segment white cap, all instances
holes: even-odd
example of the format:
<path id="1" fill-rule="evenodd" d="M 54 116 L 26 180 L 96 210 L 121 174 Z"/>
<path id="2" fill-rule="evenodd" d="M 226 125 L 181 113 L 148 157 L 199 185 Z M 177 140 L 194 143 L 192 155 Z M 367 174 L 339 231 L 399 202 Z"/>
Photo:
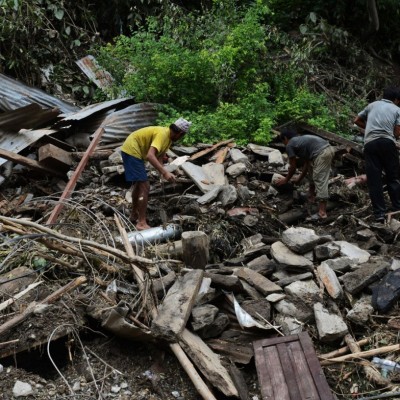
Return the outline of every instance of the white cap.
<path id="1" fill-rule="evenodd" d="M 185 133 L 187 133 L 188 132 L 190 127 L 192 123 L 193 122 L 190 122 L 185 119 L 180 117 L 179 119 L 174 122 L 174 126 L 175 124 L 179 129 Z"/>

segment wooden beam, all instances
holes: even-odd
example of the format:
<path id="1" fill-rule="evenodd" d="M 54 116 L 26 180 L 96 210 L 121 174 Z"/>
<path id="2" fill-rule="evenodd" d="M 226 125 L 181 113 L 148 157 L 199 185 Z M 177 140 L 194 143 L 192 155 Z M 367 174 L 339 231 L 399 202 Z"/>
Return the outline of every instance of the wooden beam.
<path id="1" fill-rule="evenodd" d="M 297 126 L 299 130 L 307 131 L 313 134 L 321 137 L 332 142 L 349 147 L 353 150 L 356 155 L 362 156 L 363 153 L 362 146 L 348 139 L 342 137 L 336 134 L 313 126 L 305 123 L 299 123 Z"/>
<path id="2" fill-rule="evenodd" d="M 39 162 L 12 152 L 4 149 L 0 149 L 0 157 L 14 162 L 25 166 L 33 170 L 61 178 L 65 178 L 66 175 L 60 171 L 45 166 L 40 163 Z"/>
<path id="3" fill-rule="evenodd" d="M 104 127 L 99 127 L 96 131 L 92 140 L 85 153 L 85 156 L 82 158 L 75 171 L 65 188 L 60 198 L 58 203 L 51 214 L 46 224 L 51 224 L 55 223 L 64 205 L 62 200 L 68 199 L 71 195 L 75 188 L 77 181 L 82 173 L 86 165 L 89 160 L 90 156 L 94 151 L 101 138 L 104 131 Z"/>
<path id="4" fill-rule="evenodd" d="M 201 157 L 211 152 L 220 147 L 228 144 L 234 141 L 234 139 L 227 139 L 229 140 L 222 141 L 210 147 L 192 155 L 189 159 L 191 161 Z"/>

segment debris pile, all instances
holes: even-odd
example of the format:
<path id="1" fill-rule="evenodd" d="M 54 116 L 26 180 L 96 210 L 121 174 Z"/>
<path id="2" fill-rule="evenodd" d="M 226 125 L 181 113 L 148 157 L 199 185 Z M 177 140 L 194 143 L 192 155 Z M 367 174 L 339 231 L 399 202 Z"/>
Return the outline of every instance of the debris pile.
<path id="1" fill-rule="evenodd" d="M 255 379 L 253 343 L 262 340 L 309 333 L 332 391 L 343 396 L 382 388 L 396 389 L 395 376 L 382 374 L 370 360 L 375 356 L 383 357 L 398 350 L 397 337 L 389 329 L 399 327 L 396 311 L 400 285 L 396 243 L 400 228 L 396 213 L 389 214 L 386 224 L 370 223 L 371 211 L 361 172 L 362 159 L 359 145 L 325 131 L 301 124 L 296 127 L 301 131 L 322 136 L 338 148 L 330 186 L 329 219 L 308 224 L 304 218 L 314 213 L 316 205 L 308 202 L 302 186 L 274 186 L 275 178 L 287 173 L 287 161 L 281 144 L 273 141 L 269 147 L 252 144 L 239 148 L 232 139 L 211 145 L 175 146 L 169 151 L 167 168 L 177 176 L 176 183 L 161 182 L 157 172 L 148 171 L 151 183 L 148 221 L 154 228 L 137 233 L 129 220 L 130 190 L 125 183 L 119 149 L 123 136 L 106 137 L 114 117 L 133 106 L 128 102 L 115 112 L 115 104 L 100 104 L 63 118 L 64 124 L 52 127 L 52 133 L 65 134 L 67 120 L 80 134 L 89 126 L 94 129 L 80 137 L 92 138 L 84 151 L 64 141 L 62 135 L 44 144 L 37 139 L 24 148 L 37 156 L 40 161 L 15 153 L 16 149 L 1 150 L 14 164 L 5 168 L 0 204 L 0 360 L 1 390 L 8 398 L 32 395 L 42 399 L 70 396 L 161 399 L 261 398 L 264 381 Z M 158 362 L 132 376 L 101 357 L 82 337 L 89 333 L 105 338 L 102 347 L 112 337 L 119 343 L 134 343 L 133 348 L 158 348 L 174 355 L 192 382 L 192 392 L 166 388 Z M 43 347 L 59 375 L 56 386 L 42 378 L 31 379 L 20 374 L 14 360 Z M 72 372 L 56 367 L 51 348 L 61 342 L 69 365 L 84 365 Z M 12 143 L 13 133 L 2 135 L 4 143 Z M 361 371 L 364 378 L 356 383 L 352 377 Z M 356 361 L 345 370 L 342 363 L 348 360 Z M 125 350 L 118 349 L 118 358 L 126 357 Z M 145 109 L 143 105 L 135 105 L 136 111 Z"/>

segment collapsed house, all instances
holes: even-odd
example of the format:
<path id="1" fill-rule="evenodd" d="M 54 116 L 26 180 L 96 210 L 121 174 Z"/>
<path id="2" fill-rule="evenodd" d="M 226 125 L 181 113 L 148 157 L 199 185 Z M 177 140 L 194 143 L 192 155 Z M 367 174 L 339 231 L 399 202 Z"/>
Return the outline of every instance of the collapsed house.
<path id="1" fill-rule="evenodd" d="M 162 345 L 177 358 L 203 399 L 260 397 L 274 399 L 335 398 L 332 389 L 343 361 L 365 359 L 360 367 L 367 380 L 377 387 L 397 388 L 391 376 L 384 376 L 369 358 L 399 351 L 398 343 L 393 337 L 383 345 L 369 329 L 369 323 L 377 324 L 381 313 L 388 328 L 398 329 L 395 309 L 399 294 L 397 249 L 395 245 L 400 228 L 396 213 L 389 215 L 387 225 L 371 223 L 369 202 L 360 175 L 362 160 L 360 144 L 305 124 L 297 124 L 298 131 L 322 136 L 338 148 L 334 175 L 331 180 L 330 218 L 319 225 L 308 225 L 304 218 L 314 211 L 299 187 L 274 187 L 274 180 L 288 169 L 282 145 L 274 140 L 268 147 L 252 144 L 240 149 L 233 140 L 190 147 L 177 145 L 170 149 L 168 169 L 178 177 L 175 184 L 160 181 L 157 172 L 149 170 L 152 186 L 149 205 L 149 220 L 155 228 L 137 233 L 129 220 L 129 189 L 124 182 L 119 147 L 131 131 L 154 123 L 157 116 L 157 104 L 136 104 L 130 99 L 120 99 L 80 109 L 4 78 L 0 84 L 10 88 L 11 99 L 1 99 L 3 112 L 0 117 L 3 188 L 0 200 L 1 247 L 0 292 L 0 363 L 11 358 L 59 340 L 65 340 L 84 330 L 90 320 L 110 335 L 136 342 Z M 71 395 L 99 396 L 102 392 L 94 383 L 98 376 L 84 379 L 87 385 L 77 387 L 61 382 L 60 387 Z M 10 379 L 3 386 L 4 394 L 45 395 L 45 389 L 18 384 Z M 254 364 L 258 375 L 257 387 L 249 388 L 240 369 Z M 112 380 L 103 379 L 108 394 L 129 392 L 129 383 L 120 384 L 114 393 Z M 335 346 L 333 352 L 321 353 L 322 346 Z M 350 384 L 353 394 L 359 390 Z"/>

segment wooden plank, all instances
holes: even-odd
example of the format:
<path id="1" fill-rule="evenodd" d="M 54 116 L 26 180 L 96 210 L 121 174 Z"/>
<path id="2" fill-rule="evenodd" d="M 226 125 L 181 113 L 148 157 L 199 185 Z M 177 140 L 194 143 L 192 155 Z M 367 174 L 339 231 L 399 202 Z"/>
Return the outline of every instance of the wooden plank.
<path id="1" fill-rule="evenodd" d="M 234 139 L 227 139 L 229 140 L 222 141 L 220 142 L 215 144 L 209 148 L 203 150 L 191 156 L 189 160 L 194 160 L 207 154 L 213 151 L 219 147 L 226 145 L 234 141 Z"/>
<path id="2" fill-rule="evenodd" d="M 313 134 L 321 137 L 327 140 L 349 147 L 354 151 L 357 155 L 362 156 L 363 152 L 361 145 L 340 136 L 336 134 L 313 126 L 305 123 L 300 123 L 297 127 L 301 129 L 309 132 Z"/>
<path id="3" fill-rule="evenodd" d="M 14 162 L 25 166 L 33 170 L 61 178 L 65 178 L 66 174 L 56 169 L 49 168 L 36 161 L 31 159 L 1 148 L 0 149 L 0 157 Z"/>
<path id="4" fill-rule="evenodd" d="M 254 342 L 254 347 L 255 361 L 257 373 L 261 389 L 262 397 L 263 400 L 274 400 L 274 394 L 273 389 L 271 383 L 271 379 L 268 368 L 266 368 L 267 363 L 265 358 L 264 349 L 262 345 L 261 346 L 261 341 L 256 341 L 258 342 Z"/>
<path id="5" fill-rule="evenodd" d="M 180 337 L 179 343 L 192 360 L 194 364 L 198 367 L 205 377 L 210 381 L 212 385 L 216 387 L 227 396 L 233 396 L 238 397 L 238 392 L 226 368 L 222 364 L 219 356 L 212 351 L 202 340 L 202 339 L 185 328 Z"/>
<path id="6" fill-rule="evenodd" d="M 91 154 L 93 153 L 102 136 L 104 132 L 104 129 L 101 125 L 96 131 L 92 140 L 85 153 L 85 156 L 81 160 L 74 172 L 71 178 L 67 184 L 57 204 L 53 210 L 47 222 L 48 225 L 55 223 L 64 205 L 63 201 L 69 198 L 74 190 L 77 182 L 88 162 Z"/>
<path id="7" fill-rule="evenodd" d="M 274 398 L 278 400 L 291 400 L 289 392 L 285 379 L 281 362 L 276 346 L 272 346 L 264 348 L 265 356 L 266 361 L 269 369 L 269 373 L 271 378 L 271 383 L 273 390 L 274 394 Z"/>
<path id="8" fill-rule="evenodd" d="M 312 376 L 310 375 L 307 362 L 300 343 L 298 341 L 288 344 L 288 351 L 291 362 L 294 366 L 295 372 L 295 376 L 300 390 L 298 400 L 319 400 L 320 398 L 316 389 Z"/>
<path id="9" fill-rule="evenodd" d="M 275 400 L 334 400 L 333 396 L 320 365 L 310 338 L 306 331 L 298 335 L 259 340 L 253 342 L 255 361 L 258 376 L 261 389 L 262 399 Z"/>
<path id="10" fill-rule="evenodd" d="M 300 392 L 296 379 L 295 375 L 295 371 L 291 362 L 288 350 L 288 345 L 281 343 L 276 346 L 282 365 L 284 365 L 283 372 L 287 385 L 289 392 L 291 400 L 296 400 L 299 392 Z"/>
<path id="11" fill-rule="evenodd" d="M 176 342 L 179 335 L 184 329 L 191 313 L 192 308 L 200 287 L 204 274 L 203 270 L 197 269 L 189 272 L 177 279 L 173 286 L 169 290 L 163 302 L 159 308 L 158 314 L 153 320 L 151 327 L 152 332 L 155 336 L 163 338 L 171 342 Z"/>
<path id="12" fill-rule="evenodd" d="M 321 399 L 328 400 L 333 400 L 333 396 L 329 386 L 326 380 L 321 367 L 313 346 L 312 342 L 309 336 L 306 332 L 299 333 L 299 339 L 308 364 L 309 369 L 313 378 Z"/>

